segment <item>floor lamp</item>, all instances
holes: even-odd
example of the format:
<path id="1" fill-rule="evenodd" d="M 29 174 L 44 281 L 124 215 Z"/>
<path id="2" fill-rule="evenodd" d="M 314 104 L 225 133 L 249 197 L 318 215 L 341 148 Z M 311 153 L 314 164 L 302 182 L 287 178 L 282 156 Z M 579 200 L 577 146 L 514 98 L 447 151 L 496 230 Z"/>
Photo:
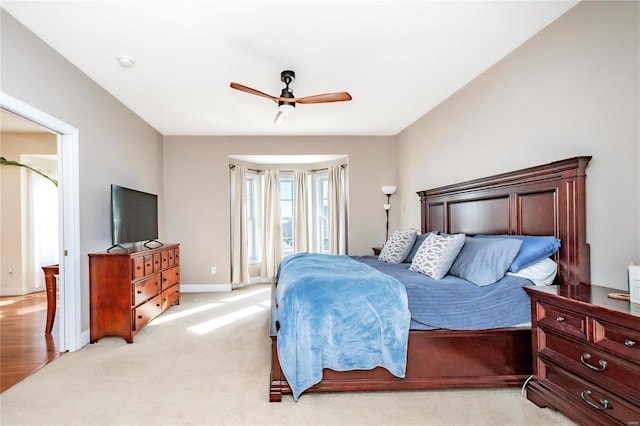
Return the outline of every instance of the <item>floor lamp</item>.
<path id="1" fill-rule="evenodd" d="M 385 243 L 388 239 L 389 227 L 389 218 L 390 200 L 390 196 L 394 193 L 396 192 L 397 188 L 398 187 L 394 186 L 388 185 L 390 186 L 383 186 L 382 185 L 381 190 L 386 196 L 387 194 L 387 203 L 383 205 L 383 207 L 386 213 L 386 232 Z"/>

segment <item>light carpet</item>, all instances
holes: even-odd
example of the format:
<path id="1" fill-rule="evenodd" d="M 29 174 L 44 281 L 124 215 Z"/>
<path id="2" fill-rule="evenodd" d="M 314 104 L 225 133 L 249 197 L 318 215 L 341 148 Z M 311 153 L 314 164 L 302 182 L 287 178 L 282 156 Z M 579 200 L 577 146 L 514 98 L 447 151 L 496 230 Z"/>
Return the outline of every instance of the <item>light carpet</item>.
<path id="1" fill-rule="evenodd" d="M 132 345 L 119 338 L 105 338 L 76 352 L 66 354 L 0 395 L 0 424 L 5 425 L 326 425 L 564 425 L 574 424 L 561 414 L 552 410 L 539 408 L 522 396 L 519 388 L 508 389 L 304 394 L 295 403 L 290 395 L 284 395 L 281 403 L 269 403 L 270 341 L 268 331 L 270 291 L 267 285 L 256 285 L 224 293 L 181 294 L 181 304 L 167 310 L 138 333 Z"/>

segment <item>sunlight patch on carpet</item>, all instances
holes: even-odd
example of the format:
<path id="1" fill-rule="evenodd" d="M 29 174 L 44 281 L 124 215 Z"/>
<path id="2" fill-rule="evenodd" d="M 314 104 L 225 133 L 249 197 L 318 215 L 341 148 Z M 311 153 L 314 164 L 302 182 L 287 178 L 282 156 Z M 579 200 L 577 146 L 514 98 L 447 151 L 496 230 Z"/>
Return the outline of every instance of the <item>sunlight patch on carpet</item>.
<path id="1" fill-rule="evenodd" d="M 192 315 L 222 306 L 223 306 L 223 303 L 211 303 L 189 309 L 179 312 L 165 315 L 158 317 L 150 322 L 148 325 L 157 325 L 175 320 Z"/>
<path id="2" fill-rule="evenodd" d="M 263 289 L 247 292 L 237 296 L 234 296 L 221 300 L 223 302 L 234 302 L 254 296 L 258 294 L 264 293 L 270 291 L 270 288 L 266 288 L 264 289 Z"/>
<path id="3" fill-rule="evenodd" d="M 242 319 L 247 318 L 256 314 L 263 312 L 268 309 L 258 305 L 253 305 L 248 307 L 214 319 L 189 327 L 188 330 L 199 335 L 203 335 L 220 328 Z"/>

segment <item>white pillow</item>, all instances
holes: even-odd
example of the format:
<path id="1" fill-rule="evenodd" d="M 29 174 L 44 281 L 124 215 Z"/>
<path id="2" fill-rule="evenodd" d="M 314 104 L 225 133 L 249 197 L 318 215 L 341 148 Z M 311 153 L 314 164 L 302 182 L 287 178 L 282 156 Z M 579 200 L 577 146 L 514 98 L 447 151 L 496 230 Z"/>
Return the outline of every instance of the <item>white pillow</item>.
<path id="1" fill-rule="evenodd" d="M 448 272 L 463 246 L 465 242 L 465 234 L 458 234 L 443 236 L 442 235 L 430 234 L 424 241 L 418 250 L 409 269 L 416 272 L 422 273 L 434 279 L 442 279 Z"/>
<path id="2" fill-rule="evenodd" d="M 384 245 L 377 260 L 390 263 L 402 263 L 410 252 L 416 238 L 416 231 L 395 231 Z"/>
<path id="3" fill-rule="evenodd" d="M 526 278 L 530 280 L 537 286 L 549 285 L 552 284 L 556 275 L 558 266 L 551 258 L 545 258 L 534 264 L 522 269 L 515 273 L 509 272 L 505 275 L 509 275 Z"/>

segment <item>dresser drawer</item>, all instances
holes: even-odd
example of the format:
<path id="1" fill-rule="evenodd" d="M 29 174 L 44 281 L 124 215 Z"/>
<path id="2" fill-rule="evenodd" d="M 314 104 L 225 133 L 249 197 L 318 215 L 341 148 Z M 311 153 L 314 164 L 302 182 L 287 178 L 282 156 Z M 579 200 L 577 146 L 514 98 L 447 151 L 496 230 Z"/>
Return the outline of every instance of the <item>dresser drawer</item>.
<path id="1" fill-rule="evenodd" d="M 137 257 L 132 258 L 132 279 L 138 279 L 143 277 L 144 275 L 144 258 L 141 256 Z"/>
<path id="2" fill-rule="evenodd" d="M 152 254 L 148 254 L 143 257 L 144 259 L 144 276 L 149 275 L 153 273 L 154 272 L 153 261 L 153 256 Z"/>
<path id="3" fill-rule="evenodd" d="M 180 294 L 179 285 L 175 285 L 167 290 L 162 292 L 162 311 L 166 310 L 167 308 L 171 306 L 179 303 Z"/>
<path id="4" fill-rule="evenodd" d="M 635 331 L 594 319 L 593 324 L 593 340 L 595 345 L 607 350 L 630 361 L 640 365 L 640 332 Z"/>
<path id="5" fill-rule="evenodd" d="M 585 315 L 562 309 L 558 307 L 541 302 L 537 303 L 537 320 L 538 324 L 558 331 L 562 333 L 567 334 L 585 341 L 587 340 L 587 320 Z"/>
<path id="6" fill-rule="evenodd" d="M 147 302 L 137 307 L 133 310 L 134 324 L 134 330 L 139 330 L 143 327 L 152 319 L 162 312 L 162 298 L 161 294 L 159 294 Z"/>
<path id="7" fill-rule="evenodd" d="M 169 250 L 163 250 L 161 253 L 161 266 L 163 270 L 168 268 L 169 266 Z M 173 252 L 173 249 L 170 250 Z"/>
<path id="8" fill-rule="evenodd" d="M 171 249 L 167 251 L 168 263 L 168 267 L 176 266 L 175 265 L 175 249 Z"/>
<path id="9" fill-rule="evenodd" d="M 578 375 L 607 389 L 616 389 L 617 394 L 628 398 L 636 404 L 640 404 L 640 368 L 616 357 L 588 346 L 577 343 L 554 334 L 542 332 L 540 350 L 541 356 L 556 363 Z"/>
<path id="10" fill-rule="evenodd" d="M 636 425 L 640 420 L 640 410 L 625 401 L 595 385 L 591 384 L 568 372 L 551 364 L 547 364 L 545 385 L 551 388 L 569 402 L 589 416 L 599 420 L 603 423 L 609 424 L 620 423 L 626 425 Z"/>
<path id="11" fill-rule="evenodd" d="M 170 287 L 178 283 L 180 278 L 180 266 L 175 266 L 166 271 L 162 272 L 162 290 L 168 289 Z"/>
<path id="12" fill-rule="evenodd" d="M 133 291 L 132 306 L 136 306 L 144 302 L 154 296 L 160 293 L 161 289 L 160 282 L 160 274 L 156 274 L 134 284 Z"/>

